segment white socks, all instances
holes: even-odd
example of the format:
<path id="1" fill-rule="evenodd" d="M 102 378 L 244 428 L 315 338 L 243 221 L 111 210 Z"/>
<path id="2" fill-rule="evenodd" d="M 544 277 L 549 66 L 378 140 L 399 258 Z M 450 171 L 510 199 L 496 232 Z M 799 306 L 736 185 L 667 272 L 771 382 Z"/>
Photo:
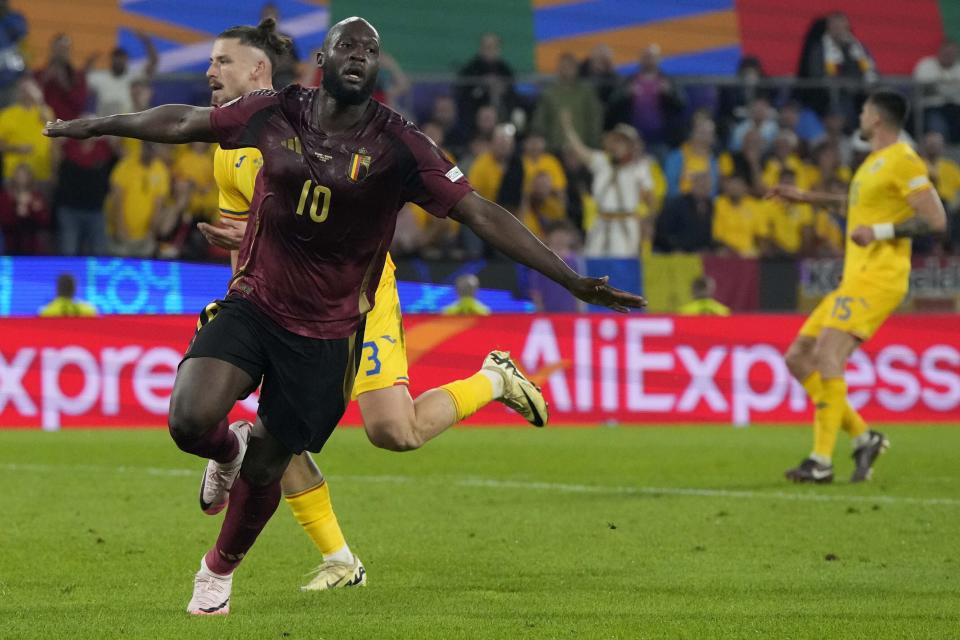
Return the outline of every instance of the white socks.
<path id="1" fill-rule="evenodd" d="M 354 561 L 354 556 L 350 550 L 348 545 L 344 545 L 343 547 L 329 555 L 323 553 L 323 558 L 325 562 L 330 561 L 345 564 L 352 564 Z"/>
<path id="2" fill-rule="evenodd" d="M 493 389 L 493 399 L 497 399 L 502 397 L 504 392 L 504 381 L 502 375 L 494 371 L 486 369 L 481 369 L 480 373 L 484 375 L 491 382 Z"/>

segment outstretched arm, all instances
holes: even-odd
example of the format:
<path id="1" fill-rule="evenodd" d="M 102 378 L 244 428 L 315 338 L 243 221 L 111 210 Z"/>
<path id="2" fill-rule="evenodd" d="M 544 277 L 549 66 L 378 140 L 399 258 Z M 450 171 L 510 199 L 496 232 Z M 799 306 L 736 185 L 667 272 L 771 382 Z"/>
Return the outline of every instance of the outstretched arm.
<path id="1" fill-rule="evenodd" d="M 164 105 L 136 113 L 120 114 L 101 118 L 48 122 L 43 131 L 44 135 L 51 137 L 62 137 L 82 139 L 107 135 L 141 139 L 146 141 L 162 143 L 217 142 L 210 120 L 212 108 L 183 105 Z"/>
<path id="2" fill-rule="evenodd" d="M 451 214 L 451 218 L 466 225 L 483 239 L 515 261 L 534 269 L 562 285 L 576 297 L 588 303 L 605 306 L 624 313 L 631 308 L 642 308 L 646 303 L 642 297 L 610 287 L 607 283 L 607 278 L 595 278 L 583 277 L 568 267 L 564 261 L 544 245 L 508 211 L 473 192 L 460 199 Z"/>
<path id="3" fill-rule="evenodd" d="M 767 190 L 766 198 L 778 198 L 790 202 L 804 203 L 821 206 L 833 206 L 837 205 L 844 206 L 847 204 L 847 196 L 845 195 L 803 190 L 793 186 L 785 185 L 777 185 Z"/>
<path id="4" fill-rule="evenodd" d="M 559 117 L 565 136 L 567 143 L 573 150 L 583 163 L 589 165 L 593 151 L 585 145 L 574 127 L 571 113 L 567 109 L 560 112 Z"/>

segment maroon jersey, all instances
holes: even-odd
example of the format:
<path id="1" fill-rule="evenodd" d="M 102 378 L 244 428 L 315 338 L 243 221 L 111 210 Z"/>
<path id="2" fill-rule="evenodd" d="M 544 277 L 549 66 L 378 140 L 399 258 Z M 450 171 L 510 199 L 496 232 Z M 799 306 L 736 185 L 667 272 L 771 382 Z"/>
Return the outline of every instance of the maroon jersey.
<path id="1" fill-rule="evenodd" d="M 356 332 L 361 316 L 370 309 L 395 227 L 397 213 L 405 202 L 412 201 L 438 217 L 445 217 L 472 188 L 463 175 L 424 134 L 394 111 L 372 100 L 358 124 L 349 131 L 328 135 L 317 127 L 320 91 L 291 85 L 280 91 L 255 91 L 212 111 L 211 126 L 222 148 L 258 147 L 264 158 L 239 257 L 240 268 L 230 290 L 249 299 L 286 330 L 308 337 L 330 339 L 346 337 Z"/>

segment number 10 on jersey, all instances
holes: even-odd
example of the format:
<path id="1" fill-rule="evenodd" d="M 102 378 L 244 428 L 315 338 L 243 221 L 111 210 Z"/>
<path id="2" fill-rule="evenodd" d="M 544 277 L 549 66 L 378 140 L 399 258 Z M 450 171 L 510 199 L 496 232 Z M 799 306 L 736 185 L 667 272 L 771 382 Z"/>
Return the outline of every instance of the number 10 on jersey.
<path id="1" fill-rule="evenodd" d="M 313 185 L 312 180 L 309 179 L 304 182 L 296 211 L 296 215 L 303 215 L 309 198 L 310 203 L 309 208 L 309 215 L 311 220 L 317 223 L 322 223 L 328 218 L 331 196 L 331 192 L 328 187 L 321 185 Z"/>

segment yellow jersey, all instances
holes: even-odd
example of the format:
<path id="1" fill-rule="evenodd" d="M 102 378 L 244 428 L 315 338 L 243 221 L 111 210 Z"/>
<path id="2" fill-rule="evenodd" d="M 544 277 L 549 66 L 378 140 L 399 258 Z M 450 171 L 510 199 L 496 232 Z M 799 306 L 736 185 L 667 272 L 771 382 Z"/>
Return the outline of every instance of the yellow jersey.
<path id="1" fill-rule="evenodd" d="M 110 178 L 111 185 L 120 190 L 120 199 L 114 203 L 119 210 L 128 238 L 132 240 L 141 240 L 149 234 L 153 219 L 160 205 L 170 195 L 170 174 L 165 163 L 157 157 L 148 165 L 143 165 L 138 157 L 126 156 L 113 169 Z"/>
<path id="2" fill-rule="evenodd" d="M 62 297 L 58 296 L 39 311 L 40 317 L 91 317 L 97 315 L 97 310 L 92 304 L 78 299 Z"/>
<path id="3" fill-rule="evenodd" d="M 29 166 L 36 180 L 43 181 L 51 180 L 52 174 L 52 139 L 42 135 L 44 123 L 54 118 L 48 108 L 36 106 L 30 108 L 15 104 L 0 111 L 0 140 L 7 144 L 26 147 L 24 151 L 7 151 L 3 159 L 3 178 L 10 179 L 18 165 L 23 163 Z"/>
<path id="4" fill-rule="evenodd" d="M 770 239 L 784 252 L 790 254 L 798 254 L 802 248 L 804 229 L 813 225 L 816 220 L 811 205 L 799 203 L 789 203 L 777 200 L 766 201 Z"/>
<path id="5" fill-rule="evenodd" d="M 730 308 L 713 299 L 707 298 L 705 299 L 694 299 L 681 306 L 678 310 L 679 315 L 700 315 L 723 316 L 730 316 L 731 312 Z"/>
<path id="6" fill-rule="evenodd" d="M 736 204 L 727 195 L 717 196 L 714 202 L 713 236 L 715 240 L 730 248 L 743 257 L 756 257 L 759 252 L 758 240 L 769 235 L 768 215 L 762 202 L 749 196 L 742 197 Z"/>
<path id="7" fill-rule="evenodd" d="M 226 150 L 217 145 L 214 156 L 214 177 L 219 193 L 218 199 L 220 216 L 226 218 L 242 221 L 246 221 L 252 199 L 257 175 L 263 163 L 262 155 L 257 148 L 246 148 Z"/>
<path id="8" fill-rule="evenodd" d="M 869 226 L 882 223 L 901 223 L 913 216 L 914 212 L 906 200 L 908 196 L 932 187 L 925 163 L 906 142 L 898 142 L 867 156 L 854 175 L 849 192 L 843 282 L 866 282 L 885 290 L 907 291 L 911 261 L 911 239 L 901 238 L 873 242 L 865 247 L 857 246 L 850 238 L 851 231 L 860 225 Z"/>
<path id="9" fill-rule="evenodd" d="M 949 204 L 952 204 L 960 192 L 960 165 L 948 158 L 940 157 L 932 164 L 931 175 L 936 175 L 935 186 L 940 197 Z"/>

